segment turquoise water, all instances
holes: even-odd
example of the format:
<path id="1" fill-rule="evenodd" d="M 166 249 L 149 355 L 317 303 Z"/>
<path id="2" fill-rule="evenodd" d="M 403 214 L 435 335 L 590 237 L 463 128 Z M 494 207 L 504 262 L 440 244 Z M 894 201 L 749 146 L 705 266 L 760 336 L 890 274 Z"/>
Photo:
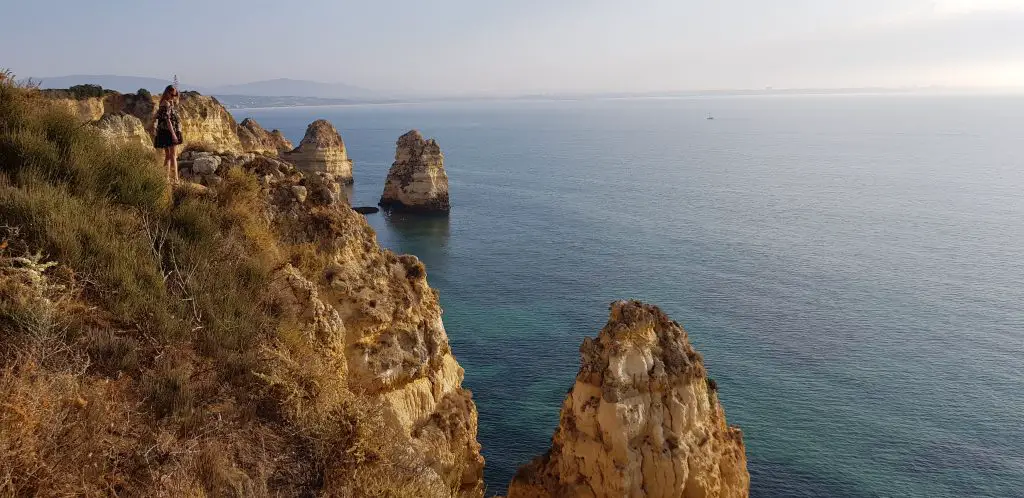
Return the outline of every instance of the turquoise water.
<path id="1" fill-rule="evenodd" d="M 754 496 L 1024 496 L 1024 97 L 809 96 L 544 102 L 488 102 L 417 105 L 236 110 L 299 141 L 307 123 L 323 116 L 339 127 L 355 163 L 354 205 L 375 205 L 400 134 L 414 126 L 441 143 L 451 181 L 451 218 L 368 217 L 384 247 L 417 255 L 427 263 L 430 283 L 439 290 L 450 340 L 478 404 L 489 492 L 503 492 L 517 467 L 548 448 L 562 400 L 578 368 L 578 345 L 602 327 L 611 300 L 634 297 L 656 303 L 685 325 L 718 383 L 729 421 L 744 428 Z"/>

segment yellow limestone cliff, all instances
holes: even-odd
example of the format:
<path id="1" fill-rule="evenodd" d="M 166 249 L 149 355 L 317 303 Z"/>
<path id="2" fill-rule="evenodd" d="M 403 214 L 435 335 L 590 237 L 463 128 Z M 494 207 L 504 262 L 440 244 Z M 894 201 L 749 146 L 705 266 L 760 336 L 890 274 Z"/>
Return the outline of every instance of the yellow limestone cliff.
<path id="1" fill-rule="evenodd" d="M 238 132 L 239 138 L 245 151 L 272 155 L 276 155 L 292 150 L 294 147 L 290 141 L 278 130 L 273 130 L 269 132 L 260 126 L 256 121 L 251 118 L 245 118 L 238 126 Z"/>
<path id="2" fill-rule="evenodd" d="M 317 194 L 326 188 L 324 180 L 313 174 L 299 179 L 273 180 L 274 218 L 280 232 L 293 244 L 317 243 L 323 269 L 313 278 L 321 299 L 344 327 L 344 345 L 334 346 L 345 351 L 347 389 L 380 400 L 386 425 L 402 437 L 401 445 L 409 461 L 424 466 L 420 477 L 433 482 L 442 495 L 483 496 L 483 460 L 477 440 L 477 411 L 470 392 L 461 387 L 464 371 L 451 352 L 436 292 L 427 284 L 425 267 L 415 256 L 394 254 L 380 248 L 366 220 L 334 196 Z M 284 170 L 279 160 L 261 158 L 271 172 Z M 302 187 L 309 195 L 300 201 L 295 195 L 295 187 Z M 300 281 L 296 275 L 289 280 Z"/>
<path id="3" fill-rule="evenodd" d="M 308 125 L 305 135 L 297 148 L 282 154 L 282 158 L 293 163 L 301 171 L 308 174 L 325 173 L 330 175 L 338 182 L 344 184 L 353 184 L 353 162 L 349 157 L 344 143 L 336 128 L 328 120 L 320 119 Z"/>
<path id="4" fill-rule="evenodd" d="M 232 152 L 236 153 L 247 151 L 239 139 L 238 126 L 231 114 L 213 97 L 200 95 L 196 92 L 182 92 L 179 102 L 179 113 L 185 145 L 196 144 L 220 152 Z M 53 105 L 69 112 L 76 116 L 83 122 L 96 122 L 106 115 L 122 113 L 137 117 L 151 136 L 154 131 L 154 120 L 159 100 L 159 95 L 139 94 L 122 94 L 115 92 L 106 92 L 103 96 L 85 97 L 76 97 L 64 91 L 45 91 Z"/>
<path id="5" fill-rule="evenodd" d="M 656 307 L 631 300 L 612 303 L 609 321 L 595 339 L 586 339 L 581 347 L 581 367 L 574 385 L 564 402 L 550 451 L 519 469 L 509 488 L 508 498 L 577 497 L 610 498 L 633 497 L 744 497 L 749 495 L 749 478 L 741 430 L 728 426 L 713 383 L 708 379 L 701 355 L 693 349 L 683 328 Z"/>
<path id="6" fill-rule="evenodd" d="M 103 114 L 98 120 L 92 122 L 91 124 L 97 128 L 106 140 L 111 142 L 128 143 L 134 143 L 146 146 L 152 146 L 152 139 L 145 128 L 143 124 L 137 117 L 121 112 Z"/>

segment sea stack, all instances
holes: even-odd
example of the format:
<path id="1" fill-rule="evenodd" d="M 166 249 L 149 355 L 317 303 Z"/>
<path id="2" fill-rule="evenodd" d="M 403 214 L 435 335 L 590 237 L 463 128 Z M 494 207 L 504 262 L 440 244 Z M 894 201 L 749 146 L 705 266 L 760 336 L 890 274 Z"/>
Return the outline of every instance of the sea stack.
<path id="1" fill-rule="evenodd" d="M 509 488 L 508 498 L 576 497 L 749 497 L 749 477 L 742 434 L 738 428 L 727 426 L 714 381 L 708 378 L 701 355 L 691 347 L 684 329 L 665 315 L 659 308 L 635 301 L 612 302 L 609 320 L 596 339 L 585 339 L 581 348 L 581 367 L 573 387 L 563 403 L 551 450 L 519 469 Z"/>
<path id="2" fill-rule="evenodd" d="M 412 130 L 400 137 L 396 144 L 395 161 L 389 171 L 379 205 L 385 209 L 427 213 L 448 213 L 450 208 L 449 203 L 448 177 L 444 168 L 444 157 L 438 144 L 433 139 L 425 140 L 418 130 Z"/>
<path id="3" fill-rule="evenodd" d="M 291 151 L 294 147 L 292 143 L 282 135 L 279 130 L 267 131 L 254 120 L 251 118 L 245 118 L 238 126 L 238 134 L 244 151 L 265 154 L 276 155 Z"/>
<path id="4" fill-rule="evenodd" d="M 353 183 L 353 163 L 349 158 L 343 141 L 336 129 L 330 122 L 322 119 L 315 121 L 308 126 L 304 137 L 297 148 L 289 152 L 282 154 L 282 158 L 296 165 L 300 171 L 307 174 L 324 173 L 329 174 L 337 183 L 348 184 Z"/>

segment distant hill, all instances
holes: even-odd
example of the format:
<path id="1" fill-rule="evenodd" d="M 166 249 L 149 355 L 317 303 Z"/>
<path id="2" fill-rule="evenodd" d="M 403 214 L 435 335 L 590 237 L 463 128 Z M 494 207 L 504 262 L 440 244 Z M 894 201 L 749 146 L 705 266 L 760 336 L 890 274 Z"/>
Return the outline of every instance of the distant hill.
<path id="1" fill-rule="evenodd" d="M 213 94 L 252 96 L 269 96 L 312 97 L 336 99 L 363 99 L 377 97 L 376 93 L 367 89 L 341 83 L 327 83 L 283 78 L 242 84 L 229 85 L 211 88 L 207 91 Z"/>
<path id="2" fill-rule="evenodd" d="M 41 82 L 41 89 L 60 89 L 82 84 L 92 84 L 99 85 L 106 89 L 109 89 L 124 93 L 133 93 L 140 89 L 144 88 L 153 93 L 160 93 L 167 85 L 173 82 L 169 79 L 112 75 L 70 75 L 54 77 L 33 77 L 32 79 Z M 202 88 L 181 83 L 180 90 L 195 90 L 206 93 Z"/>

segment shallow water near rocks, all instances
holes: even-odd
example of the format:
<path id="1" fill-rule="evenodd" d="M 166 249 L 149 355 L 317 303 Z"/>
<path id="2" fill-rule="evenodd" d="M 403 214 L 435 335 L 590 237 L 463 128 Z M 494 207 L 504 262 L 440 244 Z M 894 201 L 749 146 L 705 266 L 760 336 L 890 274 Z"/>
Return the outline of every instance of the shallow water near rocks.
<path id="1" fill-rule="evenodd" d="M 489 493 L 503 493 L 516 468 L 548 448 L 563 398 L 578 371 L 578 345 L 605 323 L 609 301 L 631 297 L 655 303 L 686 327 L 720 389 L 729 422 L 744 428 L 753 496 L 1024 496 L 1024 155 L 1024 97 L 866 95 L 567 101 L 533 101 L 235 110 L 236 118 L 250 117 L 298 142 L 308 122 L 325 117 L 338 127 L 355 162 L 354 206 L 377 204 L 398 136 L 413 127 L 438 140 L 446 157 L 452 208 L 450 218 L 367 214 L 383 247 L 419 256 L 427 265 L 429 282 L 439 290 L 452 347 L 477 402 Z"/>

